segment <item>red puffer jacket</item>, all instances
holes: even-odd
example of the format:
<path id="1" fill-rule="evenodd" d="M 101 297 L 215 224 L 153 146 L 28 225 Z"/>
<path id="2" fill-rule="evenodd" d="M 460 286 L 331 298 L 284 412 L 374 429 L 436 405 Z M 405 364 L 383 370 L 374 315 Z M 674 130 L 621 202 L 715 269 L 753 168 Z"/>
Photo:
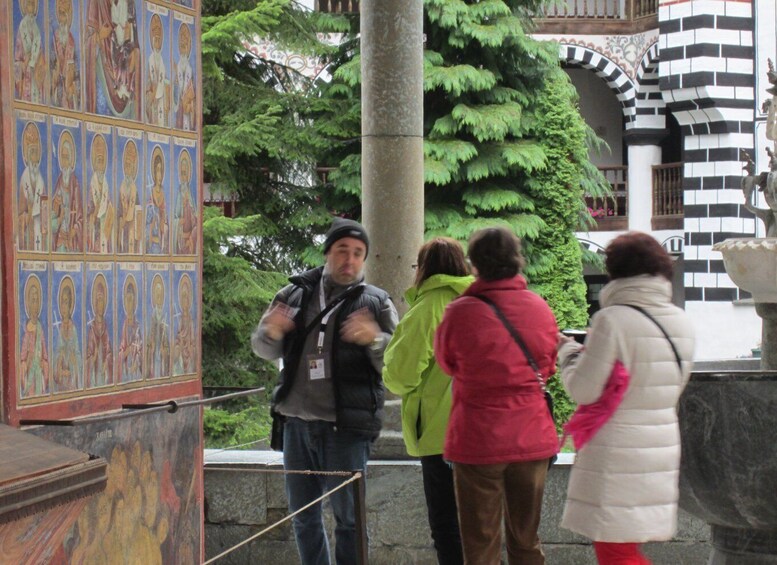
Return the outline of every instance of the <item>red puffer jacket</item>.
<path id="1" fill-rule="evenodd" d="M 449 304 L 436 334 L 434 347 L 436 359 L 441 368 L 453 378 L 453 399 L 444 452 L 446 460 L 467 464 L 492 464 L 546 459 L 557 453 L 558 437 L 536 376 L 519 347 L 488 305 L 471 295 L 483 294 L 495 302 L 522 337 L 538 365 L 545 380 L 554 373 L 556 360 L 557 326 L 553 313 L 543 299 L 527 289 L 525 278 L 519 275 L 513 278 L 487 282 L 479 279 L 458 299 Z"/>

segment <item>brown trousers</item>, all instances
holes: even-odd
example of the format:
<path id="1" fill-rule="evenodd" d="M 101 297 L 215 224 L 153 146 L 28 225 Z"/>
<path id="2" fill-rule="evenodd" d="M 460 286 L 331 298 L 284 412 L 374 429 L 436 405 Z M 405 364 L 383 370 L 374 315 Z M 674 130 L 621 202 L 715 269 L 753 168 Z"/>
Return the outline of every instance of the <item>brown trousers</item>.
<path id="1" fill-rule="evenodd" d="M 544 565 L 545 561 L 537 531 L 539 526 L 544 486 L 549 462 L 545 460 L 489 465 L 471 465 L 454 463 L 454 480 L 465 565 L 496 565 L 500 564 L 502 539 L 501 530 L 503 515 L 505 526 L 507 555 L 509 565 Z"/>

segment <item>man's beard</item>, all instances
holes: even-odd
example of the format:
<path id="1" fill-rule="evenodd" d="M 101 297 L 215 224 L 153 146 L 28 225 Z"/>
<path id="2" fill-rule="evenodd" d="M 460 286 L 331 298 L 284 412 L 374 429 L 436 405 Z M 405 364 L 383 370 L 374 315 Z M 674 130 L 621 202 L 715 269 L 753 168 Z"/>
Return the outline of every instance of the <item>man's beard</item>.
<path id="1" fill-rule="evenodd" d="M 62 171 L 62 180 L 64 185 L 69 185 L 70 178 L 73 171 L 73 169 L 71 168 L 63 168 Z"/>
<path id="2" fill-rule="evenodd" d="M 39 163 L 32 163 L 29 165 L 30 175 L 34 178 L 36 178 L 40 176 L 39 169 Z"/>
<path id="3" fill-rule="evenodd" d="M 103 170 L 102 172 L 98 170 L 97 172 L 96 170 L 96 174 L 98 182 L 98 183 L 102 184 L 104 181 L 105 176 L 105 172 Z"/>

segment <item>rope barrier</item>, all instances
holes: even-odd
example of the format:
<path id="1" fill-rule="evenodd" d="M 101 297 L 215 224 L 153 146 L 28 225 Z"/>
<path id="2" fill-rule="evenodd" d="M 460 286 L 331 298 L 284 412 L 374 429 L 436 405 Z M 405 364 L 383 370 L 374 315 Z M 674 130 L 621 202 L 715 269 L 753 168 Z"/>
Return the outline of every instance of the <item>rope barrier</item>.
<path id="1" fill-rule="evenodd" d="M 335 492 L 343 488 L 349 484 L 362 478 L 363 476 L 361 472 L 350 473 L 346 472 L 324 472 L 302 471 L 300 473 L 311 474 L 325 474 L 352 475 L 352 477 L 311 502 L 285 517 L 232 547 L 204 562 L 203 565 L 208 565 L 229 554 L 241 547 L 253 541 L 279 525 L 290 520 L 295 516 L 320 502 Z M 233 469 L 223 469 L 227 471 Z M 295 473 L 297 471 L 287 471 Z"/>
<path id="2" fill-rule="evenodd" d="M 284 474 L 320 475 L 331 476 L 351 477 L 354 472 L 342 471 L 323 471 L 301 470 L 269 469 L 247 469 L 232 467 L 217 467 L 207 466 L 204 468 L 208 471 L 219 471 L 249 473 Z"/>

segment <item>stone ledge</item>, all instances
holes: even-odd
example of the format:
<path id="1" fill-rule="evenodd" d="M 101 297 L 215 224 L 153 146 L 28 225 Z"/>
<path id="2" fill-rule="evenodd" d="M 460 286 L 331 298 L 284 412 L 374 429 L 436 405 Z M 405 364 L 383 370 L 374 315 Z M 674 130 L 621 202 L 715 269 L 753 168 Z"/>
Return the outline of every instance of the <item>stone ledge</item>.
<path id="1" fill-rule="evenodd" d="M 210 558 L 287 515 L 282 474 L 242 473 L 231 471 L 218 471 L 217 467 L 242 468 L 247 471 L 282 468 L 282 454 L 270 451 L 231 451 L 205 450 L 206 554 Z M 395 564 L 436 565 L 436 559 L 428 529 L 426 509 L 419 460 L 375 460 L 368 463 L 367 512 L 371 565 Z M 540 532 L 549 565 L 594 565 L 596 561 L 589 540 L 559 527 L 570 467 L 574 460 L 574 454 L 561 454 L 558 463 L 553 466 L 548 477 Z M 678 533 L 671 542 L 646 544 L 645 553 L 658 565 L 694 565 L 704 563 L 709 552 L 709 527 L 680 509 Z M 254 562 L 279 565 L 294 562 L 296 552 L 290 525 L 286 523 L 246 546 L 243 551 L 220 560 L 224 564 Z M 325 509 L 330 536 L 334 526 L 330 511 Z"/>

